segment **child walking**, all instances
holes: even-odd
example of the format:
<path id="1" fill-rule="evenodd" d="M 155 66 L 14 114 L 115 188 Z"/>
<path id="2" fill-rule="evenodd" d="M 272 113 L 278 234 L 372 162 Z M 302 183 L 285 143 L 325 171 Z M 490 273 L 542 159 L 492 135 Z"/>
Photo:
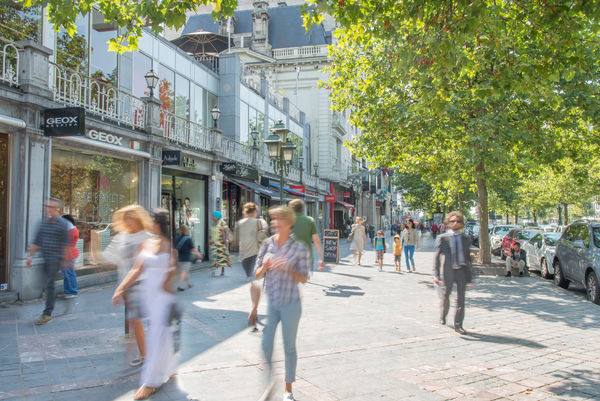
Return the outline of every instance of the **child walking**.
<path id="1" fill-rule="evenodd" d="M 379 230 L 375 239 L 376 261 L 379 265 L 379 271 L 382 271 L 383 261 L 383 257 L 386 250 L 386 244 L 383 231 Z"/>
<path id="2" fill-rule="evenodd" d="M 395 267 L 395 271 L 401 271 L 401 263 L 402 247 L 402 243 L 399 234 L 394 235 L 393 251 Z"/>

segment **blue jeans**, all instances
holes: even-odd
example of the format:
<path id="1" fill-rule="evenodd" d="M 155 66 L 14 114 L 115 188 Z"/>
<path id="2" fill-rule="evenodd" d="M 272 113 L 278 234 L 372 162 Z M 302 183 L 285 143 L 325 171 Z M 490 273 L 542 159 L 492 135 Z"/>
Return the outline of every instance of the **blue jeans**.
<path id="1" fill-rule="evenodd" d="M 78 295 L 77 279 L 75 271 L 72 267 L 73 267 L 72 261 L 67 261 L 67 266 L 72 268 L 68 268 L 63 270 L 62 269 L 64 294 L 74 295 Z"/>
<path id="2" fill-rule="evenodd" d="M 410 270 L 411 266 L 411 261 L 413 270 L 415 267 L 414 257 L 415 245 L 405 245 L 404 248 L 406 263 L 407 269 Z"/>
<path id="3" fill-rule="evenodd" d="M 270 302 L 268 308 L 267 322 L 263 332 L 262 348 L 267 362 L 270 368 L 272 359 L 274 338 L 277 326 L 281 320 L 285 358 L 285 383 L 294 383 L 297 363 L 296 340 L 298 327 L 302 309 L 301 304 L 299 301 L 282 305 L 274 305 Z"/>

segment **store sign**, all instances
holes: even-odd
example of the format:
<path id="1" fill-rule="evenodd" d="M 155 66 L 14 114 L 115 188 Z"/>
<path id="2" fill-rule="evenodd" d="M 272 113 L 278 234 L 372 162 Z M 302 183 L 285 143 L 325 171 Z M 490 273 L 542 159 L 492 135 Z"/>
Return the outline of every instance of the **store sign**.
<path id="1" fill-rule="evenodd" d="M 67 107 L 69 108 L 47 109 L 44 112 L 44 136 L 83 136 L 85 129 L 85 112 L 83 108 L 77 107 Z"/>
<path id="2" fill-rule="evenodd" d="M 336 199 L 335 195 L 326 195 L 324 196 L 325 202 L 333 203 L 337 200 Z"/>
<path id="3" fill-rule="evenodd" d="M 306 189 L 305 186 L 295 185 L 290 185 L 289 188 L 295 191 L 303 193 L 306 193 Z"/>
<path id="4" fill-rule="evenodd" d="M 89 130 L 86 134 L 87 137 L 91 139 L 119 146 L 123 146 L 123 137 L 103 132 L 95 130 Z"/>
<path id="5" fill-rule="evenodd" d="M 220 168 L 222 173 L 242 178 L 253 181 L 258 179 L 258 170 L 232 162 L 222 163 Z"/>
<path id="6" fill-rule="evenodd" d="M 190 157 L 184 156 L 182 160 L 183 164 L 183 165 L 185 168 L 194 169 L 196 168 L 196 160 Z"/>
<path id="7" fill-rule="evenodd" d="M 180 165 L 181 163 L 181 151 L 175 150 L 163 150 L 162 153 L 162 164 L 165 165 Z"/>
<path id="8" fill-rule="evenodd" d="M 220 171 L 223 173 L 228 174 L 235 174 L 237 169 L 237 167 L 236 163 L 228 162 L 226 163 L 222 163 L 220 167 Z"/>
<path id="9" fill-rule="evenodd" d="M 350 192 L 346 191 L 347 192 L 343 192 L 343 197 L 346 198 L 350 198 L 351 196 Z"/>

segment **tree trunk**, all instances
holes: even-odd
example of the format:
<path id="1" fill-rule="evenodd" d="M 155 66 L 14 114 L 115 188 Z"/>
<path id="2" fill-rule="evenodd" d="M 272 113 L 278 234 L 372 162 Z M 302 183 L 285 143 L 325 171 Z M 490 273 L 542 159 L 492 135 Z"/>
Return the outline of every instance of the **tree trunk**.
<path id="1" fill-rule="evenodd" d="M 537 226 L 537 215 L 535 209 L 533 210 L 532 211 L 534 223 L 535 226 Z"/>
<path id="2" fill-rule="evenodd" d="M 518 222 L 519 214 L 518 210 L 515 210 L 515 223 L 513 224 L 518 225 Z"/>
<path id="3" fill-rule="evenodd" d="M 487 184 L 485 178 L 485 168 L 483 162 L 480 162 L 476 168 L 477 178 L 478 203 L 478 208 L 479 214 L 478 218 L 479 222 L 479 246 L 478 263 L 486 264 L 491 262 L 490 243 L 488 224 L 489 215 L 488 210 L 488 197 Z"/>
<path id="4" fill-rule="evenodd" d="M 458 209 L 462 214 L 464 211 L 464 205 L 462 192 L 458 192 Z"/>
<path id="5" fill-rule="evenodd" d="M 509 212 L 507 208 L 506 213 L 506 225 L 509 225 Z"/>
<path id="6" fill-rule="evenodd" d="M 563 209 L 564 221 L 564 225 L 568 225 L 568 204 L 564 203 L 563 204 Z"/>

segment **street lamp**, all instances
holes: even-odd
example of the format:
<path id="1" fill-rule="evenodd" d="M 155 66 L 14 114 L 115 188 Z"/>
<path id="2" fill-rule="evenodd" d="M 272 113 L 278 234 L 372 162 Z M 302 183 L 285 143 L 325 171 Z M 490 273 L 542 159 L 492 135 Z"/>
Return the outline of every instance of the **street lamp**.
<path id="1" fill-rule="evenodd" d="M 216 105 L 211 109 L 210 113 L 213 120 L 214 128 L 217 128 L 217 123 L 220 117 L 221 113 L 221 112 L 217 105 Z"/>
<path id="2" fill-rule="evenodd" d="M 302 184 L 303 165 L 303 163 L 304 158 L 301 156 L 300 156 L 298 158 L 300 174 L 300 184 Z"/>
<path id="3" fill-rule="evenodd" d="M 251 137 L 253 141 L 253 148 L 257 148 L 258 146 L 258 142 L 257 144 L 259 133 L 259 132 L 255 130 L 257 129 L 253 129 L 250 133 Z"/>
<path id="4" fill-rule="evenodd" d="M 159 80 L 159 78 L 153 70 L 152 68 L 150 71 L 146 73 L 144 77 L 146 81 L 147 85 L 149 89 L 149 97 L 153 97 L 154 94 L 153 91 L 157 84 Z"/>
<path id="5" fill-rule="evenodd" d="M 314 168 L 314 175 L 318 177 L 318 164 L 316 161 L 313 166 Z"/>
<path id="6" fill-rule="evenodd" d="M 290 165 L 293 158 L 293 153 L 296 147 L 291 140 L 286 138 L 290 131 L 285 126 L 280 119 L 271 130 L 271 133 L 268 138 L 263 141 L 267 146 L 268 153 L 276 173 L 279 172 L 280 180 L 280 202 L 282 205 L 284 196 L 283 192 L 284 184 L 284 175 L 289 174 Z"/>

